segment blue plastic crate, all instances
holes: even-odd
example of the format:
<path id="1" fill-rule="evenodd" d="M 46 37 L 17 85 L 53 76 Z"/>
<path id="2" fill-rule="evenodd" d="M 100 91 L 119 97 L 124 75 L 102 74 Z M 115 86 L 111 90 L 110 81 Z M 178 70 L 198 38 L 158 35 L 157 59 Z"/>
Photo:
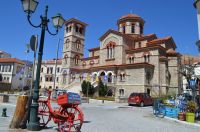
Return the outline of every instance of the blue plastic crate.
<path id="1" fill-rule="evenodd" d="M 165 116 L 174 118 L 178 117 L 178 112 L 179 114 L 180 110 L 181 109 L 177 108 L 165 107 Z"/>

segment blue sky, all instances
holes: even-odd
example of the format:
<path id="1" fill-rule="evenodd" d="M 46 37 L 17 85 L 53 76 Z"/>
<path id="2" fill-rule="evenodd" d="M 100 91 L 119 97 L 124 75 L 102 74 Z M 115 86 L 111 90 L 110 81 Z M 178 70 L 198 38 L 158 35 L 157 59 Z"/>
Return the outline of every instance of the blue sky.
<path id="1" fill-rule="evenodd" d="M 197 19 L 196 12 L 193 6 L 194 0 L 39 0 L 39 4 L 37 9 L 35 13 L 33 14 L 32 19 L 35 24 L 40 22 L 39 16 L 44 13 L 45 5 L 49 5 L 49 10 L 48 14 L 49 18 L 60 12 L 66 20 L 74 17 L 84 22 L 89 24 L 86 30 L 85 52 L 85 56 L 89 55 L 88 54 L 87 49 L 99 46 L 99 38 L 109 29 L 117 29 L 116 21 L 122 16 L 127 14 L 131 12 L 140 16 L 146 21 L 144 29 L 145 34 L 155 33 L 159 37 L 172 36 L 177 44 L 177 50 L 181 53 L 194 55 L 198 55 L 198 51 L 195 43 L 198 39 Z M 0 10 L 1 21 L 0 22 L 0 49 L 12 54 L 12 57 L 16 57 L 22 59 L 26 59 L 25 50 L 25 45 L 29 42 L 31 35 L 36 34 L 40 35 L 40 29 L 36 29 L 30 26 L 26 18 L 26 15 L 23 11 L 21 3 L 21 0 L 5 0 L 1 1 Z M 55 58 L 56 54 L 56 48 L 57 42 L 59 38 L 63 39 L 64 33 L 63 28 L 57 36 L 51 36 L 47 33 L 46 33 L 44 50 L 43 59 Z M 62 47 L 63 42 L 61 42 L 60 49 L 59 57 L 61 57 Z M 33 56 L 31 52 L 27 57 L 31 60 Z M 52 23 L 49 23 L 49 28 L 53 31 Z"/>

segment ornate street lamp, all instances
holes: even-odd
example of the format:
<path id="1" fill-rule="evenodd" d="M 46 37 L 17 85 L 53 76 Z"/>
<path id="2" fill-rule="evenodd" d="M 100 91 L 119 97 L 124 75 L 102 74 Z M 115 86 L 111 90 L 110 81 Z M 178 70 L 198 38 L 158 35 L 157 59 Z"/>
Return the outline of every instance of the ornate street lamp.
<path id="1" fill-rule="evenodd" d="M 196 43 L 197 46 L 200 53 L 200 0 L 195 0 L 194 5 L 194 6 L 197 10 L 197 15 L 198 25 L 199 39 Z M 198 83 L 199 95 L 200 93 L 200 83 Z M 200 97 L 199 100 L 200 102 Z"/>
<path id="2" fill-rule="evenodd" d="M 44 43 L 45 33 L 45 31 L 49 31 L 47 32 L 52 35 L 57 35 L 59 29 L 63 27 L 64 21 L 63 17 L 59 14 L 54 17 L 52 17 L 54 26 L 56 29 L 56 33 L 51 33 L 49 30 L 48 25 L 49 19 L 47 18 L 48 6 L 46 6 L 45 12 L 44 16 L 42 16 L 40 17 L 41 21 L 39 25 L 34 25 L 31 21 L 30 19 L 32 14 L 34 13 L 37 7 L 38 3 L 36 0 L 21 0 L 23 7 L 25 13 L 27 13 L 27 18 L 30 25 L 36 28 L 41 28 L 41 33 L 39 49 L 38 54 L 38 59 L 36 75 L 36 79 L 34 87 L 33 100 L 31 106 L 30 114 L 30 118 L 28 126 L 27 125 L 28 130 L 35 131 L 39 131 L 40 129 L 39 121 L 38 116 L 38 109 L 39 105 L 38 104 L 39 94 L 39 90 L 40 72 L 42 59 Z"/>

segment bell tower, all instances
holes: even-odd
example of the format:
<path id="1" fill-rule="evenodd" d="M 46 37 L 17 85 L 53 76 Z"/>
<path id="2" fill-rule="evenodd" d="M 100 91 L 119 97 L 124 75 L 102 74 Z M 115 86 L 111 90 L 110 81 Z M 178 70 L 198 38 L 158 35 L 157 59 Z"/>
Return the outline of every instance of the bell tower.
<path id="1" fill-rule="evenodd" d="M 141 35 L 143 34 L 143 30 L 144 24 L 145 23 L 143 19 L 139 16 L 135 14 L 130 14 L 123 16 L 119 19 L 117 23 L 118 25 L 119 32 L 126 34 L 137 35 Z"/>
<path id="2" fill-rule="evenodd" d="M 65 22 L 64 39 L 63 50 L 62 67 L 63 68 L 62 71 L 63 76 L 62 83 L 65 87 L 66 86 L 71 83 L 70 79 L 72 74 L 70 69 L 74 67 L 76 67 L 80 66 L 80 61 L 82 57 L 83 59 L 84 53 L 84 49 L 85 35 L 85 31 L 87 24 L 78 20 L 74 18 L 72 18 L 66 21 Z"/>

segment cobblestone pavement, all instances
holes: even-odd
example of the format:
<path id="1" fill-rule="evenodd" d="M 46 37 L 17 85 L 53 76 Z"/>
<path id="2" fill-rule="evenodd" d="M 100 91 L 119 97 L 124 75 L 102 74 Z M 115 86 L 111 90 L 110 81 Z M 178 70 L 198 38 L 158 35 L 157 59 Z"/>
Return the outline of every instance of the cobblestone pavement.
<path id="1" fill-rule="evenodd" d="M 180 132 L 178 131 L 185 132 L 198 132 L 200 131 L 200 127 L 197 127 L 176 122 L 172 121 L 162 118 L 157 118 L 152 115 L 152 108 L 150 107 L 146 107 L 142 108 L 138 107 L 131 107 L 126 105 L 128 104 L 117 104 L 113 103 L 111 104 L 82 104 L 81 107 L 82 108 L 84 112 L 85 122 L 82 127 L 81 132 Z M 13 115 L 15 107 L 15 102 L 10 102 L 12 103 L 4 104 L 0 104 L 0 112 L 2 112 L 2 108 L 6 106 L 8 114 L 9 117 L 0 117 L 0 132 L 25 132 L 28 130 L 14 130 L 8 129 L 8 127 Z M 56 126 L 57 125 L 52 122 L 51 121 L 48 125 L 49 129 L 42 130 L 42 132 L 56 132 Z M 55 103 L 53 107 L 56 107 Z"/>

